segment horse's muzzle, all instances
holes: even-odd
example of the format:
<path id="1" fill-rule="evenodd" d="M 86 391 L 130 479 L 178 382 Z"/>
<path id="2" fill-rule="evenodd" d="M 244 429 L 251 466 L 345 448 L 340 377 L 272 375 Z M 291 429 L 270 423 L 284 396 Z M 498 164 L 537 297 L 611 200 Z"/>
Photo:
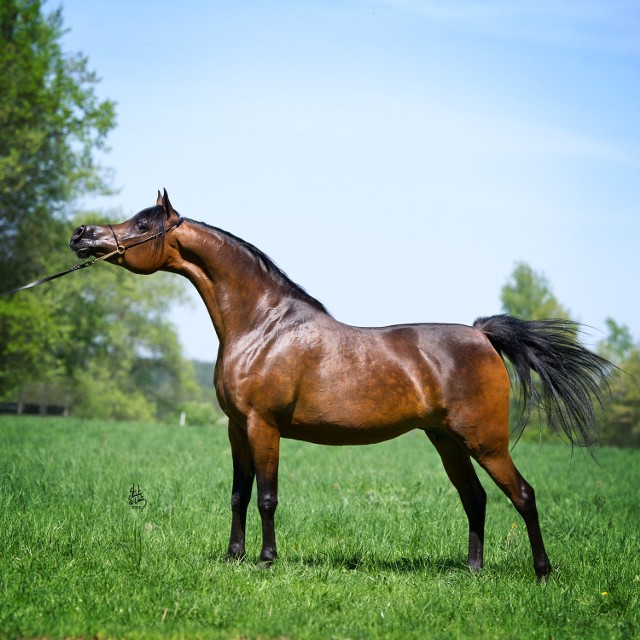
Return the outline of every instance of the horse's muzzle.
<path id="1" fill-rule="evenodd" d="M 83 259 L 89 257 L 95 250 L 95 239 L 94 234 L 90 232 L 90 227 L 83 225 L 76 228 L 74 231 L 69 244 L 70 249 L 76 253 L 77 257 Z"/>

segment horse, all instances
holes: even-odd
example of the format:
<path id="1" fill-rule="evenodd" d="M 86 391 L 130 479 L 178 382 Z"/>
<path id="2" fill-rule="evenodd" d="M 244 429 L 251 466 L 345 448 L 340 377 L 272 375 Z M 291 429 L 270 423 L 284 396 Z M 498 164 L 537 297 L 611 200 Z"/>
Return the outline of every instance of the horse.
<path id="1" fill-rule="evenodd" d="M 163 270 L 185 276 L 197 289 L 210 315 L 220 344 L 213 378 L 217 399 L 227 418 L 232 460 L 231 523 L 227 560 L 244 560 L 246 516 L 255 479 L 262 533 L 259 565 L 268 567 L 277 557 L 274 517 L 278 503 L 279 446 L 282 437 L 329 445 L 359 445 L 379 443 L 417 429 L 424 432 L 439 454 L 446 473 L 458 493 L 468 520 L 468 569 L 477 571 L 483 567 L 486 494 L 472 463 L 473 459 L 507 496 L 526 524 L 537 579 L 543 582 L 552 569 L 542 538 L 534 491 L 514 465 L 510 452 L 510 389 L 512 376 L 523 395 L 520 424 L 523 429 L 534 407 L 543 407 L 550 427 L 575 445 L 592 447 L 597 426 L 596 410 L 613 365 L 578 343 L 578 325 L 559 319 L 527 321 L 506 315 L 478 318 L 471 327 L 460 324 L 406 324 L 367 329 L 341 323 L 258 248 L 226 231 L 178 215 L 164 190 L 153 205 L 121 224 L 81 226 L 74 230 L 69 246 L 81 258 L 95 255 L 140 275 Z M 511 377 L 505 359 L 513 365 Z"/>

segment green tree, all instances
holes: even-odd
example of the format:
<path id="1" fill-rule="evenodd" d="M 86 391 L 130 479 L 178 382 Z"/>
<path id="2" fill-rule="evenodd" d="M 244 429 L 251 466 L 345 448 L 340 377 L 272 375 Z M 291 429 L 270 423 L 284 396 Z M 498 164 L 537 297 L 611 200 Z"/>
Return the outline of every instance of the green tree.
<path id="1" fill-rule="evenodd" d="M 68 266 L 73 258 L 67 245 L 73 226 L 70 219 L 77 197 L 92 192 L 107 193 L 107 172 L 97 164 L 95 153 L 105 147 L 106 137 L 115 124 L 114 102 L 96 96 L 97 79 L 83 54 L 66 54 L 59 45 L 63 30 L 61 9 L 44 15 L 41 0 L 0 0 L 0 246 L 0 291 Z M 170 416 L 195 388 L 193 368 L 182 356 L 175 330 L 167 321 L 167 307 L 184 291 L 181 280 L 168 275 L 142 280 L 109 265 L 100 264 L 42 287 L 0 298 L 0 397 L 15 399 L 20 390 L 46 387 L 64 395 L 76 415 L 148 420 Z"/>
<path id="2" fill-rule="evenodd" d="M 610 383 L 610 400 L 604 410 L 601 422 L 602 442 L 609 445 L 631 447 L 640 447 L 640 344 L 635 344 L 627 326 L 617 324 L 612 318 L 607 318 L 606 322 L 609 332 L 607 338 L 599 344 L 599 353 L 612 360 L 619 368 Z"/>
<path id="3" fill-rule="evenodd" d="M 548 318 L 558 318 L 569 319 L 570 315 L 568 310 L 559 303 L 552 291 L 550 283 L 544 274 L 536 272 L 526 262 L 520 262 L 516 266 L 510 277 L 509 281 L 503 286 L 501 293 L 501 300 L 504 312 L 522 319 L 537 320 Z"/>
<path id="4" fill-rule="evenodd" d="M 115 124 L 114 106 L 111 101 L 99 101 L 95 94 L 96 76 L 89 71 L 86 58 L 79 54 L 71 55 L 63 53 L 59 41 L 63 32 L 61 10 L 43 14 L 40 0 L 1 0 L 0 5 L 0 244 L 2 251 L 0 262 L 0 287 L 5 289 L 33 279 L 45 271 L 51 259 L 68 240 L 68 225 L 64 223 L 66 207 L 81 193 L 106 190 L 104 173 L 94 160 L 94 150 L 103 148 L 107 133 Z M 38 295 L 26 298 L 0 297 L 0 359 L 3 363 L 0 379 L 0 393 L 19 378 L 50 370 L 51 363 L 47 356 L 59 334 L 55 316 L 43 302 L 44 298 Z M 26 334 L 31 338 L 27 341 L 19 339 Z"/>
<path id="5" fill-rule="evenodd" d="M 608 337 L 599 343 L 598 348 L 599 353 L 611 361 L 618 366 L 631 355 L 634 348 L 633 339 L 629 328 L 625 325 L 620 325 L 608 316 L 605 321 L 608 331 Z"/>
<path id="6" fill-rule="evenodd" d="M 45 16 L 39 0 L 3 0 L 0 4 L 0 243 L 3 248 L 0 279 L 7 287 L 41 273 L 44 255 L 57 243 L 61 230 L 59 224 L 70 202 L 80 194 L 106 191 L 105 173 L 95 161 L 95 151 L 104 148 L 107 134 L 115 126 L 115 110 L 113 101 L 98 99 L 95 92 L 98 77 L 88 69 L 88 61 L 82 54 L 64 54 L 59 42 L 63 32 L 61 8 Z"/>

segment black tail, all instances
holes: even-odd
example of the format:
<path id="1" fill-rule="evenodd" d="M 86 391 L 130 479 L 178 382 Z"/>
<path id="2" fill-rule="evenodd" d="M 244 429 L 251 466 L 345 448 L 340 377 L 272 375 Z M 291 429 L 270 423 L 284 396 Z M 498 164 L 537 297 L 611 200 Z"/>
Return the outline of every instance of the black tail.
<path id="1" fill-rule="evenodd" d="M 473 325 L 484 333 L 501 356 L 508 358 L 516 372 L 523 396 L 523 411 L 518 427 L 520 431 L 524 428 L 534 407 L 541 407 L 545 411 L 549 425 L 555 431 L 566 436 L 573 445 L 591 447 L 595 444 L 598 427 L 595 406 L 602 406 L 602 391 L 607 388 L 607 381 L 614 367 L 612 363 L 583 347 L 578 341 L 579 325 L 571 321 L 557 319 L 533 321 L 525 321 L 506 315 L 477 319 Z M 532 371 L 538 374 L 541 383 L 538 388 L 534 383 Z"/>

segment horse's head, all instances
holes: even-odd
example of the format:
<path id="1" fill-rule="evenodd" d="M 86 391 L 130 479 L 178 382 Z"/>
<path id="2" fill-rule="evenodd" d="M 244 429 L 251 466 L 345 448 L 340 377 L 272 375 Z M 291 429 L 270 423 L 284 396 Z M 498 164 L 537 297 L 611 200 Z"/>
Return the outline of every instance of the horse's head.
<path id="1" fill-rule="evenodd" d="M 136 273 L 147 274 L 153 273 L 165 266 L 167 259 L 167 249 L 165 241 L 165 233 L 180 224 L 181 219 L 170 203 L 166 189 L 162 196 L 159 191 L 155 206 L 142 210 L 132 218 L 119 224 L 109 225 L 84 225 L 75 229 L 69 245 L 79 258 L 86 258 L 90 256 L 99 257 L 115 252 L 108 260 Z"/>

